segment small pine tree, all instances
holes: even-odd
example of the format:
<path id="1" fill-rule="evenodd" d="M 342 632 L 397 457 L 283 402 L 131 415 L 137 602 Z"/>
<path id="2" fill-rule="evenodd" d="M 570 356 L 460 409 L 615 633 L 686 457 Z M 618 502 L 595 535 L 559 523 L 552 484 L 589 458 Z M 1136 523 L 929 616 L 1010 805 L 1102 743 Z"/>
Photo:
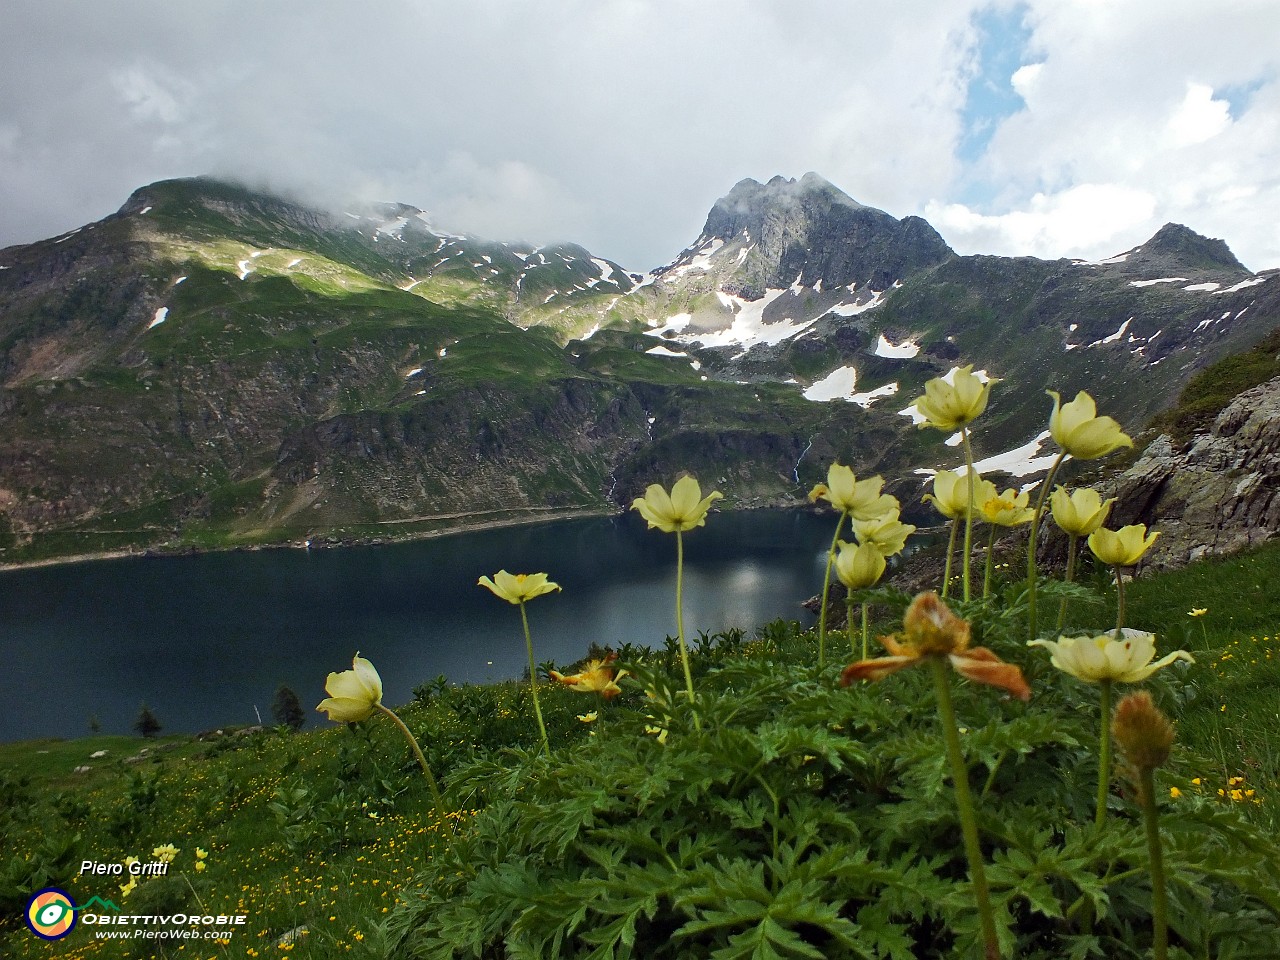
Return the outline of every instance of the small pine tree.
<path id="1" fill-rule="evenodd" d="M 134 729 L 145 738 L 154 737 L 162 728 L 161 723 L 144 701 L 134 725 Z"/>
<path id="2" fill-rule="evenodd" d="M 306 716 L 296 693 L 289 686 L 281 685 L 277 690 L 274 697 L 272 708 L 272 715 L 278 725 L 287 727 L 293 732 L 299 731 L 305 723 Z"/>

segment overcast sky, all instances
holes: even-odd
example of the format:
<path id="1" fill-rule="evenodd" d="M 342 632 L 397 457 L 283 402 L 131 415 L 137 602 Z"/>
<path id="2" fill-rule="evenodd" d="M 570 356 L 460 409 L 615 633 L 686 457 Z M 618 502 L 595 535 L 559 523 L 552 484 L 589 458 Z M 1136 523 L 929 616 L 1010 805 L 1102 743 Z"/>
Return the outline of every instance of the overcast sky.
<path id="1" fill-rule="evenodd" d="M 638 271 L 666 263 L 697 236 L 710 205 L 741 179 L 818 172 L 859 201 L 900 216 L 922 214 L 958 252 L 1103 258 L 1141 242 L 1170 220 L 1226 241 L 1250 270 L 1280 267 L 1280 7 L 1278 0 L 703 0 L 456 0 L 197 0 L 7 0 L 0 34 L 0 247 L 53 236 L 112 212 L 139 186 L 158 179 L 209 173 L 336 206 L 357 199 L 397 200 L 425 208 L 440 226 L 495 239 L 572 240 Z"/>

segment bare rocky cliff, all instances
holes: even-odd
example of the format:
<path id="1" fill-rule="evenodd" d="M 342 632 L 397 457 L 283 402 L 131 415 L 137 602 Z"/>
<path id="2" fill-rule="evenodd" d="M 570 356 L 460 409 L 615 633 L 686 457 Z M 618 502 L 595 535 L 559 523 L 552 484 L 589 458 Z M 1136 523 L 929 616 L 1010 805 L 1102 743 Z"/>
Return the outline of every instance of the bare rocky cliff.
<path id="1" fill-rule="evenodd" d="M 1179 450 L 1166 434 L 1156 439 L 1137 462 L 1117 480 L 1113 494 L 1119 498 L 1108 525 L 1112 527 L 1142 522 L 1162 532 L 1145 563 L 1156 568 L 1176 567 L 1209 555 L 1229 553 L 1262 543 L 1280 534 L 1280 376 L 1239 394 L 1216 418 L 1209 432 L 1198 434 Z"/>

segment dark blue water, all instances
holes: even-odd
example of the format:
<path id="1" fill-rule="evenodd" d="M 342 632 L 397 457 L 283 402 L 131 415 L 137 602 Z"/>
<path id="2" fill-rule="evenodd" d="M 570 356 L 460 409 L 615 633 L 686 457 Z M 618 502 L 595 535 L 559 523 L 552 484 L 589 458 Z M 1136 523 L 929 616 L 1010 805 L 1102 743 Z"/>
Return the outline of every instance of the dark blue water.
<path id="1" fill-rule="evenodd" d="M 520 676 L 527 662 L 518 610 L 475 584 L 503 567 L 512 573 L 546 571 L 564 590 L 532 600 L 527 607 L 537 659 L 569 663 L 582 657 L 590 643 L 660 645 L 674 627 L 675 537 L 648 529 L 638 516 L 630 514 L 463 534 L 398 545 L 302 551 L 276 550 L 176 558 L 130 558 L 0 573 L 0 740 L 87 735 L 89 716 L 97 716 L 105 733 L 129 733 L 144 700 L 169 732 L 192 732 L 237 723 L 271 722 L 270 705 L 280 683 L 295 689 L 308 711 L 323 698 L 327 672 L 347 669 L 357 649 L 374 663 L 384 680 L 386 703 L 409 701 L 413 687 L 442 673 L 454 682 L 482 682 Z M 818 591 L 835 517 L 830 512 L 754 511 L 712 514 L 706 526 L 686 534 L 685 622 L 688 635 L 738 626 L 748 632 L 778 617 L 811 621 L 800 602 Z"/>

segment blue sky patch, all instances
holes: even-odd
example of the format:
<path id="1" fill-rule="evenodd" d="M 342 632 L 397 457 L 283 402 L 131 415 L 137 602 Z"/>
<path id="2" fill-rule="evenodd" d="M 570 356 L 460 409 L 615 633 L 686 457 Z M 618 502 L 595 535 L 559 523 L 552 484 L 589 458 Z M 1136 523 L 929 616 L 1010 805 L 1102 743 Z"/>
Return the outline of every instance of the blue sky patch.
<path id="1" fill-rule="evenodd" d="M 957 157 L 965 164 L 973 163 L 981 157 L 1001 121 L 1023 108 L 1024 102 L 1012 87 L 1011 78 L 1015 71 L 1027 63 L 1026 53 L 1032 32 L 1024 24 L 1028 8 L 1024 3 L 1009 6 L 990 6 L 974 14 L 972 22 L 977 34 L 974 71 L 969 81 L 966 99 L 961 115 L 962 127 L 961 138 L 957 148 Z"/>

